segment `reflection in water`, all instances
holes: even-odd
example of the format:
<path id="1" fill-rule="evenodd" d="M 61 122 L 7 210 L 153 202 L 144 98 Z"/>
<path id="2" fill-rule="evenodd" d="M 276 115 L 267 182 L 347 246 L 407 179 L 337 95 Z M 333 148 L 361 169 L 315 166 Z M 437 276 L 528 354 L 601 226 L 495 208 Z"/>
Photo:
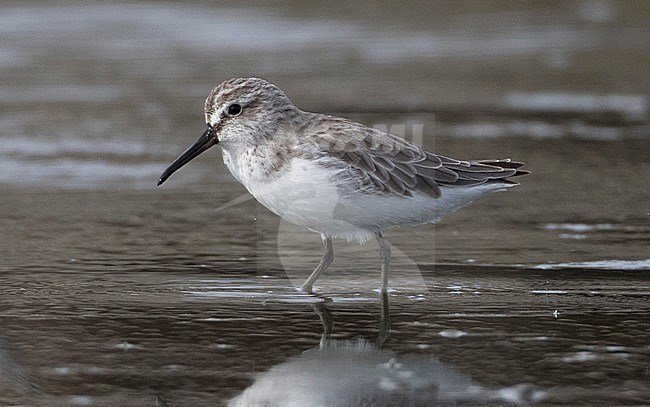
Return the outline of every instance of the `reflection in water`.
<path id="1" fill-rule="evenodd" d="M 157 396 L 156 399 L 156 407 L 169 407 L 169 404 L 163 399 L 159 396 Z"/>
<path id="2" fill-rule="evenodd" d="M 515 405 L 542 399 L 541 406 L 647 405 L 648 331 L 648 278 L 641 272 L 572 270 L 518 270 L 501 268 L 441 266 L 434 269 L 423 267 L 425 281 L 435 281 L 422 297 L 404 289 L 391 294 L 390 322 L 387 299 L 383 298 L 381 320 L 376 300 L 354 290 L 355 285 L 341 285 L 331 300 L 296 292 L 286 278 L 271 276 L 254 279 L 243 271 L 228 272 L 226 265 L 209 272 L 192 272 L 193 266 L 154 272 L 155 263 L 124 266 L 124 272 L 94 273 L 95 263 L 72 263 L 79 273 L 0 273 L 0 321 L 6 344 L 0 352 L 0 405 L 59 406 L 179 406 L 257 405 L 358 405 L 369 399 L 367 405 Z M 44 390 L 31 392 L 25 370 L 35 376 Z M 357 269 L 339 274 L 340 281 L 354 281 Z M 531 386 L 517 383 L 532 383 L 543 389 L 544 393 Z M 260 373 L 254 383 L 250 375 Z M 207 278 L 222 272 L 219 279 Z"/>
<path id="3" fill-rule="evenodd" d="M 17 363 L 11 355 L 7 346 L 2 336 L 0 336 L 0 396 L 7 394 L 5 393 L 23 395 L 39 388 L 38 384 L 30 377 L 25 369 L 21 365 Z"/>
<path id="4" fill-rule="evenodd" d="M 0 214 L 0 288 L 0 406 L 219 406 L 251 385 L 251 372 L 266 372 L 232 404 L 264 396 L 265 382 L 278 397 L 302 391 L 314 400 L 347 390 L 341 399 L 393 393 L 376 389 L 384 376 L 400 387 L 406 404 L 470 404 L 490 394 L 468 395 L 473 380 L 496 387 L 525 382 L 545 388 L 544 406 L 650 406 L 649 308 L 648 217 L 650 107 L 648 94 L 650 2 L 576 1 L 540 2 L 430 2 L 413 8 L 390 0 L 332 7 L 330 2 L 256 2 L 228 7 L 216 2 L 121 2 L 117 5 L 26 1 L 0 4 Z M 318 323 L 309 304 L 319 298 L 298 296 L 290 288 L 294 279 L 302 284 L 309 253 L 319 241 L 311 232 L 286 229 L 252 201 L 211 212 L 244 192 L 221 165 L 185 172 L 183 187 L 154 191 L 155 179 L 199 126 L 203 92 L 217 81 L 244 74 L 243 70 L 281 83 L 308 109 L 338 114 L 415 139 L 420 130 L 423 145 L 442 153 L 472 158 L 508 153 L 526 160 L 535 171 L 522 189 L 487 201 L 434 228 L 396 229 L 390 240 L 404 260 L 394 267 L 404 281 L 391 296 L 391 333 L 375 340 L 374 295 L 366 288 L 376 280 L 374 251 L 342 243 L 334 269 L 320 282 L 326 292 L 339 294 L 327 308 L 336 316 L 335 342 L 331 340 L 332 323 L 320 348 L 299 353 L 317 344 Z M 374 342 L 342 342 L 360 335 Z M 455 378 L 461 395 L 452 395 L 451 379 Z M 33 391 L 29 372 L 44 389 Z M 493 219 L 503 205 L 512 210 Z M 454 369 L 425 353 L 432 351 Z M 413 371 L 413 380 L 395 377 Z"/>
<path id="5" fill-rule="evenodd" d="M 380 322 L 377 343 L 373 344 L 366 340 L 352 341 L 339 341 L 332 339 L 333 319 L 324 302 L 314 304 L 314 309 L 321 319 L 324 329 L 319 347 L 311 349 L 272 368 L 258 377 L 253 384 L 241 394 L 230 401 L 229 406 L 421 406 L 455 406 L 459 403 L 469 402 L 473 405 L 498 401 L 518 405 L 527 404 L 543 399 L 545 393 L 530 385 L 525 384 L 499 389 L 488 389 L 475 382 L 468 376 L 443 363 L 434 356 L 399 354 L 381 349 L 390 332 L 388 296 L 384 292 L 381 299 L 382 314 Z"/>

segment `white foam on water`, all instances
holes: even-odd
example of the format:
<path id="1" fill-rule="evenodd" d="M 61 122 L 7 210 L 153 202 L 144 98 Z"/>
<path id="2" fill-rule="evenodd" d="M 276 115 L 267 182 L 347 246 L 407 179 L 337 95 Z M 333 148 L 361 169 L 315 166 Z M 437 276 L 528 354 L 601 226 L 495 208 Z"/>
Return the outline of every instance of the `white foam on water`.
<path id="1" fill-rule="evenodd" d="M 467 332 L 462 331 L 453 329 L 447 329 L 449 330 L 444 330 L 439 332 L 438 334 L 443 337 L 446 338 L 454 339 L 462 337 L 467 335 Z"/>
<path id="2" fill-rule="evenodd" d="M 532 267 L 536 269 L 546 270 L 570 268 L 577 269 L 594 269 L 617 270 L 650 270 L 650 259 L 644 260 L 605 260 L 586 262 L 572 262 L 564 263 L 542 264 Z"/>
<path id="3" fill-rule="evenodd" d="M 154 157 L 177 154 L 171 148 L 144 141 L 117 137 L 92 139 L 73 136 L 50 138 L 19 136 L 0 137 L 0 184 L 19 187 L 30 186 L 44 186 L 48 188 L 71 189 L 105 189 L 118 187 L 128 189 L 151 189 L 155 187 L 155 182 L 169 162 L 154 162 Z M 185 174 L 191 178 L 198 178 L 196 174 Z"/>
<path id="4" fill-rule="evenodd" d="M 113 346 L 114 348 L 124 350 L 130 350 L 142 348 L 142 346 L 127 342 L 128 341 L 123 341 L 125 342 L 122 342 Z"/>
<path id="5" fill-rule="evenodd" d="M 648 98 L 643 95 L 613 94 L 598 95 L 596 94 L 579 94 L 542 92 L 534 93 L 512 92 L 506 98 L 504 104 L 508 107 L 516 109 L 522 109 L 541 112 L 568 112 L 591 113 L 613 112 L 621 114 L 631 118 L 642 118 L 647 115 L 649 106 Z"/>
<path id="6" fill-rule="evenodd" d="M 3 7 L 3 18 L 0 22 L 0 34 L 9 35 L 47 33 L 42 43 L 66 41 L 68 45 L 78 49 L 85 49 L 94 55 L 106 54 L 114 58 L 147 58 L 165 57 L 173 51 L 169 48 L 177 46 L 187 50 L 206 51 L 217 54 L 221 51 L 262 52 L 266 53 L 305 48 L 325 43 L 340 42 L 345 43 L 361 34 L 361 28 L 351 24 L 321 19 L 299 20 L 283 16 L 271 10 L 256 10 L 248 8 L 211 8 L 148 4 L 144 5 L 64 5 Z M 115 26 L 123 27 L 120 40 L 116 41 Z M 250 26 L 255 26 L 255 30 L 245 30 Z M 106 35 L 107 31 L 115 35 Z"/>
<path id="7" fill-rule="evenodd" d="M 564 234 L 559 234 L 558 237 L 562 239 L 582 240 L 588 239 L 587 238 L 588 236 L 584 234 L 572 234 L 562 233 Z"/>
<path id="8" fill-rule="evenodd" d="M 57 367 L 52 369 L 52 372 L 56 375 L 64 376 L 69 375 L 73 372 L 71 368 L 63 366 L 61 367 Z"/>
<path id="9" fill-rule="evenodd" d="M 577 138 L 592 140 L 616 140 L 626 138 L 644 138 L 647 133 L 647 125 L 623 127 L 619 126 L 593 125 L 577 120 L 566 121 L 558 123 L 551 123 L 536 119 L 532 120 L 524 120 L 516 119 L 509 121 L 504 121 L 499 118 L 492 121 L 486 120 L 453 124 L 441 122 L 436 122 L 436 129 L 442 134 L 449 134 L 459 138 L 491 138 L 514 137 L 526 137 L 540 139 L 555 139 L 569 136 Z"/>
<path id="10" fill-rule="evenodd" d="M 0 100 L 10 100 L 14 103 L 53 103 L 60 102 L 83 103 L 102 103 L 118 101 L 126 95 L 132 94 L 133 90 L 125 86 L 117 85 L 92 85 L 70 84 L 41 84 L 23 88 L 14 87 L 9 89 L 4 88 L 0 88 Z"/>
<path id="11" fill-rule="evenodd" d="M 562 361 L 566 363 L 585 362 L 593 361 L 598 359 L 598 355 L 593 352 L 587 351 L 581 351 L 575 353 L 568 356 L 562 357 Z"/>
<path id="12" fill-rule="evenodd" d="M 549 223 L 541 226 L 543 229 L 550 230 L 555 230 L 579 232 L 604 231 L 642 231 L 646 229 L 640 226 L 619 225 L 607 223 L 599 224 L 573 223 Z"/>
<path id="13" fill-rule="evenodd" d="M 136 141 L 125 138 L 114 137 L 110 138 L 92 139 L 68 136 L 55 138 L 39 138 L 23 136 L 13 136 L 9 137 L 0 137 L 0 149 L 2 156 L 52 157 L 56 157 L 67 154 L 99 155 L 142 156 L 150 154 L 173 154 L 175 150 L 171 148 L 165 148 L 142 141 Z"/>
<path id="14" fill-rule="evenodd" d="M 95 400 L 92 396 L 80 395 L 72 395 L 74 396 L 70 396 L 69 401 L 71 405 L 76 406 L 86 407 L 87 406 L 91 406 L 95 404 Z"/>
<path id="15" fill-rule="evenodd" d="M 142 163 L 137 160 L 129 164 L 99 160 L 91 160 L 70 158 L 31 160 L 0 156 L 0 184 L 15 186 L 45 186 L 49 188 L 60 188 L 97 189 L 118 187 L 128 189 L 133 188 L 140 189 L 155 188 L 155 182 L 166 164 Z"/>

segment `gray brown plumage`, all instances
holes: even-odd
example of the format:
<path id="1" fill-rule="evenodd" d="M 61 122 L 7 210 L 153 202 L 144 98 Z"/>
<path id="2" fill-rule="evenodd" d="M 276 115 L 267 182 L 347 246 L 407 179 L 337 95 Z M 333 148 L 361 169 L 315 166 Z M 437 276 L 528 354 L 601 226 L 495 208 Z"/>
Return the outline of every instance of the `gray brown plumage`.
<path id="1" fill-rule="evenodd" d="M 484 195 L 518 185 L 509 178 L 527 174 L 521 168 L 523 163 L 508 159 L 463 161 L 429 152 L 403 139 L 343 118 L 302 111 L 276 86 L 260 78 L 236 78 L 224 82 L 212 90 L 205 102 L 205 119 L 208 127 L 200 139 L 171 164 L 159 179 L 159 186 L 174 172 L 207 149 L 219 143 L 222 148 L 224 162 L 232 173 L 260 203 L 286 220 L 321 234 L 326 250 L 321 262 L 301 288 L 311 293 L 315 281 L 333 259 L 332 238 L 365 241 L 374 235 L 379 243 L 382 262 L 382 290 L 387 288 L 390 257 L 390 247 L 382 235 L 383 230 L 393 226 L 432 223 Z"/>

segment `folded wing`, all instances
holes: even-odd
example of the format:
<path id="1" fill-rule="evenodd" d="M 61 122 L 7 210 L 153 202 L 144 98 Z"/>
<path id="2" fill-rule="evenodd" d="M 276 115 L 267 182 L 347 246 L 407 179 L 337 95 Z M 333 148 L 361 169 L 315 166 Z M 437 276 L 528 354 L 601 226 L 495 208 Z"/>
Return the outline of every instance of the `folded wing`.
<path id="1" fill-rule="evenodd" d="M 313 120 L 300 131 L 307 136 L 302 141 L 310 144 L 324 156 L 337 158 L 343 164 L 349 166 L 352 171 L 362 173 L 367 181 L 367 186 L 372 192 L 410 196 L 416 191 L 424 193 L 435 198 L 441 197 L 440 186 L 449 187 L 472 186 L 492 182 L 517 184 L 507 178 L 526 174 L 529 172 L 518 169 L 525 164 L 508 159 L 490 160 L 462 161 L 429 152 L 412 143 L 387 133 L 341 118 L 319 115 L 318 120 Z"/>

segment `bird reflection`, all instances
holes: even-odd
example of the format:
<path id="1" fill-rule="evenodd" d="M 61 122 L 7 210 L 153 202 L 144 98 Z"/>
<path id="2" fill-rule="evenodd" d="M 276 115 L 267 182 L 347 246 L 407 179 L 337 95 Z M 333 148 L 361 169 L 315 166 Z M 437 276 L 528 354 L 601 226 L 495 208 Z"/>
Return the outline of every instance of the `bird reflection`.
<path id="1" fill-rule="evenodd" d="M 241 394 L 230 401 L 228 405 L 232 407 L 253 406 L 427 406 L 492 405 L 496 402 L 504 402 L 513 405 L 525 405 L 542 398 L 544 393 L 529 385 L 521 385 L 499 389 L 489 389 L 475 382 L 470 377 L 439 361 L 436 357 L 417 354 L 397 354 L 381 348 L 390 333 L 389 307 L 388 294 L 381 293 L 381 316 L 377 340 L 374 344 L 367 340 L 351 341 L 332 340 L 331 336 L 333 331 L 333 318 L 325 303 L 319 303 L 313 306 L 322 321 L 324 329 L 319 346 L 275 366 L 258 376 L 253 384 Z"/>

